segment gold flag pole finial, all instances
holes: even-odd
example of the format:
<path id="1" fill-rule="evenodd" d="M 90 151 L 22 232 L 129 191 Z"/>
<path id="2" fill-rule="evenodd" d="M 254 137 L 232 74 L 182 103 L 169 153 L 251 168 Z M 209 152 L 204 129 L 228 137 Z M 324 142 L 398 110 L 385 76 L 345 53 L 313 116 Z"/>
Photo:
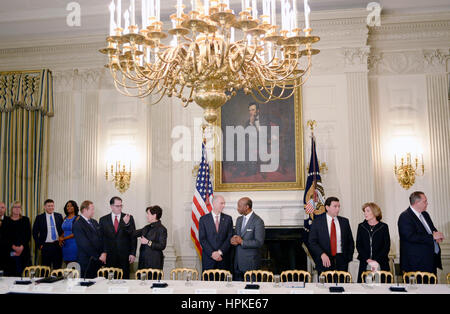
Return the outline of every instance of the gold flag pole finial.
<path id="1" fill-rule="evenodd" d="M 307 126 L 308 125 L 310 129 L 312 134 L 313 134 L 316 123 L 317 124 L 316 120 L 308 120 L 307 122 Z"/>

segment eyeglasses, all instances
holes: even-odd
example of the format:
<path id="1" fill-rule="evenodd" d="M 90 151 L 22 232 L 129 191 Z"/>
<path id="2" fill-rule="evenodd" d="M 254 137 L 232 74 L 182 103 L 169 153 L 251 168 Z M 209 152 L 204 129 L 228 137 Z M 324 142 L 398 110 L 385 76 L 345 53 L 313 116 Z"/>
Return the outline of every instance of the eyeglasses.
<path id="1" fill-rule="evenodd" d="M 124 206 L 121 204 L 119 205 L 112 205 L 112 206 L 120 208 Z"/>

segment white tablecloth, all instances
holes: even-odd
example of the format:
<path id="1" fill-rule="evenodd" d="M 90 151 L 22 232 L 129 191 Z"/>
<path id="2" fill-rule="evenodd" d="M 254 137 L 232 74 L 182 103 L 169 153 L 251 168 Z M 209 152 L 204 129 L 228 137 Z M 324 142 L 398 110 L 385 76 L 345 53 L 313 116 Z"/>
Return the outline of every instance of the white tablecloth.
<path id="1" fill-rule="evenodd" d="M 329 294 L 329 288 L 333 284 L 327 284 L 323 287 L 316 283 L 308 283 L 303 288 L 303 283 L 280 283 L 280 287 L 275 287 L 273 283 L 258 283 L 261 289 L 257 290 L 244 289 L 247 283 L 241 282 L 232 282 L 231 286 L 225 282 L 215 282 L 193 281 L 187 286 L 185 281 L 179 281 L 169 280 L 161 281 L 168 284 L 168 288 L 151 289 L 152 283 L 157 281 L 147 281 L 143 284 L 140 280 L 125 280 L 109 282 L 103 278 L 92 279 L 97 283 L 89 287 L 80 287 L 77 282 L 61 281 L 49 284 L 42 283 L 38 284 L 34 283 L 30 285 L 15 285 L 14 281 L 21 278 L 7 277 L 0 278 L 0 293 L 16 292 L 23 293 L 42 293 L 65 294 L 71 293 L 78 294 L 106 294 L 110 293 L 133 294 L 155 294 L 159 293 L 188 294 L 242 294 L 247 293 L 251 294 L 255 293 L 264 294 Z M 389 294 L 393 293 L 388 289 L 393 284 L 374 284 L 371 286 L 356 284 L 338 284 L 345 289 L 345 294 Z M 414 288 L 404 284 L 409 294 L 450 294 L 450 285 L 440 284 L 438 285 L 416 285 Z"/>

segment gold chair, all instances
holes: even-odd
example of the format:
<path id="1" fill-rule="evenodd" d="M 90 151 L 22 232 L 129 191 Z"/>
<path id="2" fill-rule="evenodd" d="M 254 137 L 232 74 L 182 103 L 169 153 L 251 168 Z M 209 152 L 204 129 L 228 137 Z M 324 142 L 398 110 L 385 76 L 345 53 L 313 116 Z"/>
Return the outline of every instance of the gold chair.
<path id="1" fill-rule="evenodd" d="M 113 271 L 114 275 L 113 279 L 122 279 L 123 277 L 123 270 L 119 268 L 109 267 L 103 267 L 98 270 L 97 275 L 99 277 L 103 277 L 107 279 L 108 277 L 108 273 Z"/>
<path id="2" fill-rule="evenodd" d="M 162 269 L 147 268 L 145 269 L 141 269 L 136 271 L 135 274 L 135 279 L 140 279 L 142 274 L 147 274 L 147 279 L 150 280 L 162 280 L 164 277 L 164 273 Z"/>
<path id="3" fill-rule="evenodd" d="M 450 273 L 447 273 L 447 284 L 450 284 Z"/>
<path id="4" fill-rule="evenodd" d="M 251 271 L 246 271 L 244 274 L 244 281 L 246 282 L 250 281 L 251 282 L 273 282 L 274 276 L 273 272 L 264 270 L 253 270 Z"/>
<path id="5" fill-rule="evenodd" d="M 334 282 L 341 283 L 352 283 L 352 277 L 350 273 L 345 271 L 325 271 L 320 274 L 320 276 L 325 276 L 325 283 L 336 283 Z M 335 280 L 336 277 L 336 282 Z"/>
<path id="6" fill-rule="evenodd" d="M 281 282 L 304 282 L 311 283 L 311 279 L 312 277 L 310 273 L 306 271 L 300 270 L 286 270 L 288 271 L 284 271 L 280 274 L 281 278 Z"/>
<path id="7" fill-rule="evenodd" d="M 24 269 L 22 275 L 22 277 L 30 277 L 31 270 L 35 272 L 35 277 L 49 277 L 51 270 L 51 268 L 47 266 L 35 265 L 37 266 L 29 266 Z"/>
<path id="8" fill-rule="evenodd" d="M 403 281 L 405 284 L 409 283 L 409 279 L 411 276 L 415 278 L 416 278 L 416 283 L 421 284 L 437 284 L 438 282 L 437 277 L 434 273 L 415 271 L 417 272 L 407 272 L 403 274 Z"/>
<path id="9" fill-rule="evenodd" d="M 373 281 L 375 278 L 375 276 L 379 276 L 380 280 L 380 283 L 394 283 L 394 277 L 392 273 L 388 271 L 378 271 L 373 274 Z M 365 282 L 365 277 L 372 272 L 369 270 L 366 271 L 364 271 L 361 275 L 361 279 L 364 284 Z"/>
<path id="10" fill-rule="evenodd" d="M 209 269 L 211 270 L 207 270 L 203 271 L 202 276 L 202 280 L 205 281 L 226 281 L 228 275 L 231 275 L 231 272 L 226 270 L 216 269 Z"/>
<path id="11" fill-rule="evenodd" d="M 78 270 L 76 269 L 66 268 L 62 268 L 60 269 L 56 269 L 51 271 L 50 276 L 53 277 L 63 277 L 66 272 L 67 275 L 72 274 L 72 278 L 80 278 L 80 274 Z"/>
<path id="12" fill-rule="evenodd" d="M 198 280 L 199 278 L 199 274 L 197 270 L 196 269 L 186 268 L 174 268 L 176 269 L 172 269 L 170 273 L 170 279 L 173 280 L 183 280 L 185 274 L 186 275 L 191 274 L 191 280 Z"/>

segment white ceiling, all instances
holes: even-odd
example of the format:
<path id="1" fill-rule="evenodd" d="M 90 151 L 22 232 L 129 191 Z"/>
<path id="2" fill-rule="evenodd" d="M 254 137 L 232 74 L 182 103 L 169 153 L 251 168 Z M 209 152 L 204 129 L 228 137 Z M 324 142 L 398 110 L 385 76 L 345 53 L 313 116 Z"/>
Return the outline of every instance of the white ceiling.
<path id="1" fill-rule="evenodd" d="M 28 40 L 34 46 L 39 39 L 48 40 L 54 38 L 67 38 L 106 35 L 108 31 L 109 21 L 108 7 L 110 0 L 78 0 L 74 1 L 64 0 L 21 0 L 9 1 L 1 0 L 0 5 L 0 48 L 11 48 L 17 43 L 23 47 Z M 377 0 L 383 8 L 382 14 L 397 13 L 422 13 L 442 11 L 450 11 L 450 0 Z M 376 0 L 309 0 L 312 16 L 314 20 L 314 12 L 326 10 L 333 10 L 358 8 L 362 9 L 366 8 L 367 4 Z M 66 18 L 69 13 L 66 9 L 67 3 L 76 2 L 80 4 L 81 10 L 81 27 L 69 27 L 66 22 Z M 161 19 L 167 19 L 177 0 L 162 0 L 161 4 L 162 8 Z M 241 0 L 231 0 L 231 5 L 236 11 L 240 10 Z M 136 0 L 137 11 L 140 10 L 140 1 Z M 299 0 L 299 10 L 303 10 L 302 0 Z M 123 0 L 122 9 L 127 5 L 128 0 Z M 190 0 L 182 0 L 189 8 Z M 141 18 L 137 17 L 138 23 Z"/>

